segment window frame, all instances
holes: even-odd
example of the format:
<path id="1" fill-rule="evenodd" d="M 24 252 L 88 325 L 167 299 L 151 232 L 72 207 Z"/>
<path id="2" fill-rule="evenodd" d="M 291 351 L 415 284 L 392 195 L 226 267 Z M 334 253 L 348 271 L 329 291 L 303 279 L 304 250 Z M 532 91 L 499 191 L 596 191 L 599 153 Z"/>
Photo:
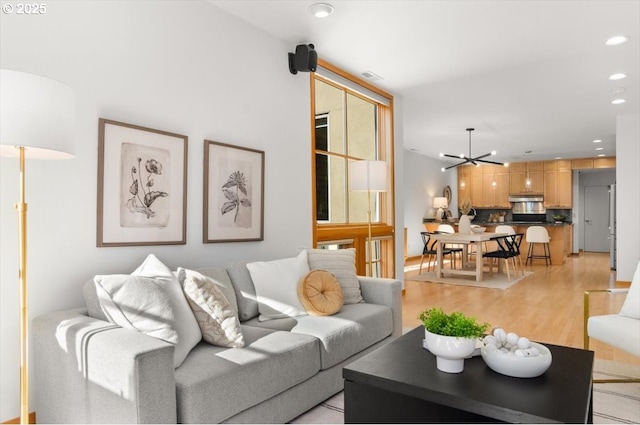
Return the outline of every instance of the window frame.
<path id="1" fill-rule="evenodd" d="M 358 92 L 350 87 L 319 74 L 310 73 L 311 107 L 310 115 L 311 139 L 312 208 L 313 245 L 317 247 L 334 240 L 352 240 L 353 242 L 342 247 L 352 247 L 356 249 L 356 268 L 359 275 L 366 275 L 368 260 L 367 256 L 368 222 L 363 222 L 339 224 L 316 221 L 316 150 L 315 129 L 316 115 L 315 106 L 316 102 L 315 83 L 317 79 L 377 105 L 377 122 L 378 158 L 388 163 L 388 191 L 378 193 L 379 200 L 376 204 L 379 209 L 379 221 L 371 223 L 372 239 L 380 247 L 373 250 L 380 253 L 380 258 L 374 258 L 373 262 L 381 277 L 395 278 L 395 203 L 393 117 L 394 113 L 393 96 L 366 82 L 322 60 L 318 60 L 318 67 L 323 68 L 355 85 L 364 88 L 364 92 Z M 388 106 L 366 95 L 366 91 L 372 92 L 388 101 Z M 348 162 L 349 154 L 345 151 L 344 156 Z"/>

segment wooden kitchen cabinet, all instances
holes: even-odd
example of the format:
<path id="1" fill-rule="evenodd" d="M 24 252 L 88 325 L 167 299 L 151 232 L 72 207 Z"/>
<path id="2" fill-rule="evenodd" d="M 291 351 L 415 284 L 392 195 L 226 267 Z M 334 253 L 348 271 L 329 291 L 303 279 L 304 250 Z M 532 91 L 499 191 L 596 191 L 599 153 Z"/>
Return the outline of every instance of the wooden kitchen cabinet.
<path id="1" fill-rule="evenodd" d="M 467 199 L 471 200 L 471 171 L 469 166 L 459 166 L 458 169 L 458 210 L 461 204 Z"/>
<path id="2" fill-rule="evenodd" d="M 544 206 L 547 208 L 572 208 L 572 188 L 572 170 L 563 169 L 561 170 L 555 170 L 545 171 L 544 176 Z"/>
<path id="3" fill-rule="evenodd" d="M 510 179 L 510 193 L 517 194 L 527 193 L 538 194 L 542 194 L 544 191 L 544 162 L 540 161 L 536 162 L 532 162 L 511 164 L 509 177 Z"/>
<path id="4" fill-rule="evenodd" d="M 511 206 L 508 198 L 509 196 L 509 173 L 503 172 L 493 174 L 483 174 L 483 203 L 478 207 L 491 208 L 499 207 L 510 208 Z"/>

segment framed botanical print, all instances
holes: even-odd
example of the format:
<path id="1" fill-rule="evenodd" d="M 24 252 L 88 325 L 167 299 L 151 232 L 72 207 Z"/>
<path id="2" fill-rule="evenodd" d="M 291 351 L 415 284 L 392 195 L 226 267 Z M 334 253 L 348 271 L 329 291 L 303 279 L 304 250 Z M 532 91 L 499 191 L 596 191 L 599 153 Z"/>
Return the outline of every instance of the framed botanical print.
<path id="1" fill-rule="evenodd" d="M 100 118 L 99 123 L 97 224 L 97 247 L 186 244 L 187 147 L 188 143 L 187 136 Z"/>
<path id="2" fill-rule="evenodd" d="M 264 151 L 205 140 L 204 146 L 203 243 L 251 241 L 260 241 L 264 239 Z"/>

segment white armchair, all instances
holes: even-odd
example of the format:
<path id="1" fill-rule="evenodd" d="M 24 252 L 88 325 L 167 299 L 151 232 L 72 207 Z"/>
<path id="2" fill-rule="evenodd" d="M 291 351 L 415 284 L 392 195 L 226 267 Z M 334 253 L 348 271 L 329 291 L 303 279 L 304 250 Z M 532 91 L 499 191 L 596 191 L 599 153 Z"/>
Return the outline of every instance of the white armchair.
<path id="1" fill-rule="evenodd" d="M 614 288 L 606 289 L 589 290 L 584 292 L 584 348 L 589 350 L 589 339 L 593 338 L 610 345 L 640 357 L 640 260 L 639 262 L 630 287 L 618 289 Z M 619 294 L 623 293 L 627 294 L 623 305 L 619 313 L 594 316 L 589 317 L 589 301 L 591 293 Z M 593 381 L 597 383 L 628 382 L 640 382 L 640 379 L 607 379 Z"/>

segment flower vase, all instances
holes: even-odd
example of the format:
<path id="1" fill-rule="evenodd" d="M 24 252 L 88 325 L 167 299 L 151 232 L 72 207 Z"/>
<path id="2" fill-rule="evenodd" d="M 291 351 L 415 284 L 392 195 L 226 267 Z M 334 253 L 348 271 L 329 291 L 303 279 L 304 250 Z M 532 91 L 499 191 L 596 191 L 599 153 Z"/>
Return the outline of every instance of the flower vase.
<path id="1" fill-rule="evenodd" d="M 462 234 L 466 234 L 471 233 L 471 220 L 469 216 L 467 215 L 461 215 L 459 219 L 458 228 L 458 232 Z"/>

